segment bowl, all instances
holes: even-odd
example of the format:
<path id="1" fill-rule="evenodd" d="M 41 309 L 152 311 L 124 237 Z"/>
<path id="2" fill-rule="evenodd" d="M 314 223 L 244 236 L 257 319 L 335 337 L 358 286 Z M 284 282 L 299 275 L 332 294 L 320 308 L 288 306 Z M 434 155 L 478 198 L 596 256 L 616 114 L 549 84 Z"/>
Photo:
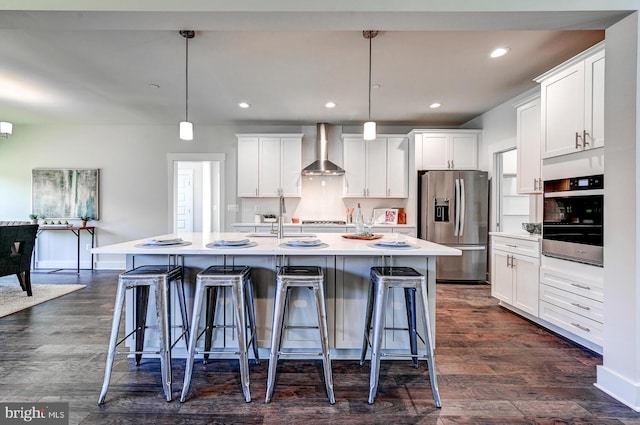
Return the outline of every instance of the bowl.
<path id="1" fill-rule="evenodd" d="M 541 223 L 522 223 L 522 228 L 531 234 L 541 234 Z"/>

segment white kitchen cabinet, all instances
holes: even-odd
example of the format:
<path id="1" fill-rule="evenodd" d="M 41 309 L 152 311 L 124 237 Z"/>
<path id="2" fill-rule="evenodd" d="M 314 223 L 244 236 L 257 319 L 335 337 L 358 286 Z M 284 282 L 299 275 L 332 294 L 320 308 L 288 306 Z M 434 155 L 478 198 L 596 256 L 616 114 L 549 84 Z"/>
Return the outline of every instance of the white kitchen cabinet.
<path id="1" fill-rule="evenodd" d="M 415 130 L 416 168 L 420 170 L 448 170 L 455 169 L 462 170 L 477 169 L 478 159 L 478 131 L 453 131 L 439 130 L 435 131 L 421 130 Z"/>
<path id="2" fill-rule="evenodd" d="M 549 262 L 540 269 L 540 318 L 545 320 L 567 331 L 599 346 L 603 346 L 603 331 L 604 313 L 603 309 L 604 285 L 601 276 L 602 271 L 599 267 L 557 260 L 553 263 Z M 571 266 L 571 269 L 563 268 L 563 265 Z"/>
<path id="3" fill-rule="evenodd" d="M 516 105 L 517 121 L 517 133 L 516 137 L 517 149 L 517 192 L 521 194 L 531 194 L 542 193 L 541 162 L 541 103 L 539 94 L 527 99 Z"/>
<path id="4" fill-rule="evenodd" d="M 503 302 L 535 317 L 538 317 L 538 297 L 540 260 L 539 255 L 539 240 L 527 240 L 502 236 L 492 236 L 491 279 L 491 292 L 493 296 Z"/>
<path id="5" fill-rule="evenodd" d="M 403 136 L 391 136 L 379 135 L 374 141 L 366 141 L 360 136 L 345 135 L 343 140 L 345 177 L 344 182 L 344 197 L 399 198 L 408 198 L 408 139 Z"/>
<path id="6" fill-rule="evenodd" d="M 302 134 L 280 135 L 244 135 L 238 134 L 238 176 L 237 183 L 238 197 L 277 197 L 281 195 L 288 197 L 301 197 L 301 188 Z"/>
<path id="7" fill-rule="evenodd" d="M 541 84 L 541 139 L 543 158 L 549 158 L 604 146 L 604 64 L 605 58 L 604 41 L 535 79 Z"/>

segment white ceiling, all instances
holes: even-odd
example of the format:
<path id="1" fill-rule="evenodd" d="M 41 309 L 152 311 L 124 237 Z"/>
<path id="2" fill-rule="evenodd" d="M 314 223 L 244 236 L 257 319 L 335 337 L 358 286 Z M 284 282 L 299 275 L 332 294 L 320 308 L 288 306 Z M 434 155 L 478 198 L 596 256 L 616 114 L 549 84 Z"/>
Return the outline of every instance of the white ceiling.
<path id="1" fill-rule="evenodd" d="M 343 13 L 329 16 L 256 14 L 247 15 L 154 13 L 66 12 L 0 12 L 0 119 L 11 121 L 16 125 L 67 122 L 82 124 L 164 124 L 178 122 L 185 115 L 185 41 L 177 29 L 195 29 L 196 37 L 189 42 L 189 117 L 196 125 L 225 123 L 252 124 L 264 123 L 306 125 L 321 122 L 353 125 L 367 119 L 368 81 L 368 41 L 361 36 L 364 25 L 358 17 Z M 371 28 L 382 30 L 372 45 L 372 83 L 381 87 L 372 91 L 371 118 L 385 125 L 458 125 L 535 86 L 534 77 L 603 39 L 605 27 L 624 15 L 621 11 L 586 14 L 574 13 L 563 19 L 556 14 L 514 17 L 495 16 L 492 26 L 478 24 L 486 15 L 468 16 L 445 30 L 447 21 L 430 16 L 428 24 L 416 24 L 414 14 L 406 14 L 404 21 L 395 13 Z M 497 46 L 509 46 L 511 54 L 499 59 L 490 59 L 487 54 Z M 444 105 L 438 110 L 429 110 L 428 105 L 436 100 Z M 240 110 L 239 101 L 249 102 L 253 107 Z M 323 107 L 330 100 L 338 105 L 332 110 Z"/>

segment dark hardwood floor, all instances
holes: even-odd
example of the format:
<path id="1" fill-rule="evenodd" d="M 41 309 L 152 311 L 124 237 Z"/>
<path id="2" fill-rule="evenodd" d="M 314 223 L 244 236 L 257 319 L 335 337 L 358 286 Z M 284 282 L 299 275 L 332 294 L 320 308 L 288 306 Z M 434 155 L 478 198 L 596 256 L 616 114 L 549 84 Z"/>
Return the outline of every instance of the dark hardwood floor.
<path id="1" fill-rule="evenodd" d="M 408 361 L 383 361 L 378 398 L 373 406 L 367 403 L 369 365 L 360 368 L 357 361 L 333 361 L 336 405 L 328 404 L 321 378 L 321 362 L 288 360 L 279 365 L 277 385 L 272 403 L 264 404 L 267 361 L 250 365 L 253 402 L 245 403 L 241 395 L 237 361 L 216 361 L 206 366 L 199 364 L 195 367 L 190 398 L 184 404 L 178 401 L 185 361 L 174 361 L 174 401 L 167 403 L 162 396 L 158 360 L 146 360 L 138 367 L 124 356 L 118 356 L 105 406 L 96 405 L 103 377 L 106 348 L 112 315 L 117 273 L 104 271 L 34 274 L 33 283 L 83 283 L 89 286 L 82 290 L 0 319 L 0 402 L 69 401 L 71 424 L 409 424 L 640 424 L 640 415 L 594 387 L 596 367 L 602 360 L 600 356 L 580 348 L 501 308 L 490 296 L 489 286 L 439 284 L 437 288 L 437 363 L 442 409 L 434 407 L 425 362 L 416 371 Z"/>

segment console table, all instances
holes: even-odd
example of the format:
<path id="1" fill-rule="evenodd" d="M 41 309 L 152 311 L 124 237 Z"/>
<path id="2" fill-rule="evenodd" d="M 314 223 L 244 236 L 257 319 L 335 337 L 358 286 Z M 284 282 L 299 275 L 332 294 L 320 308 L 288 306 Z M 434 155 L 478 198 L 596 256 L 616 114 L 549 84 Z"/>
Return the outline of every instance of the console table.
<path id="1" fill-rule="evenodd" d="M 81 235 L 81 231 L 87 231 L 91 236 L 91 247 L 93 251 L 95 243 L 95 226 L 87 226 L 83 227 L 79 226 L 57 225 L 40 225 L 37 234 L 39 234 L 44 231 L 71 231 L 76 236 L 77 242 L 77 272 L 80 273 L 80 255 Z M 94 256 L 93 252 L 91 252 L 91 270 L 95 269 L 94 268 L 93 260 Z"/>

